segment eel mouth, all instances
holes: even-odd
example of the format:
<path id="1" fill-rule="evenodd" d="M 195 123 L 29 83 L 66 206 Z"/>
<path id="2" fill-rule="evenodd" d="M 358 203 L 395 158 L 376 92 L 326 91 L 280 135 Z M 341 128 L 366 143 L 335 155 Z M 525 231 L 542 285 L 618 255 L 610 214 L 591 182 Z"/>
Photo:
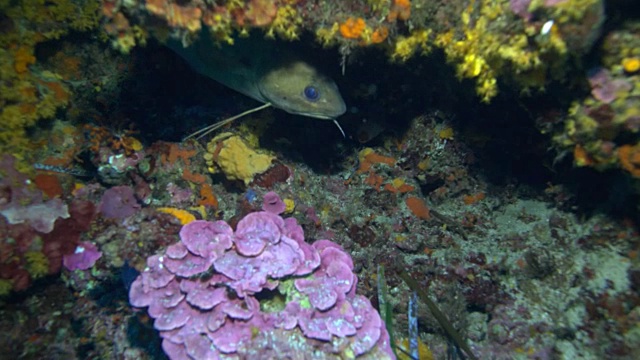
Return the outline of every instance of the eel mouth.
<path id="1" fill-rule="evenodd" d="M 317 112 L 304 112 L 300 111 L 298 112 L 289 112 L 296 115 L 297 115 L 324 120 L 330 120 L 332 121 L 342 115 L 346 112 L 346 105 L 342 102 L 341 106 L 334 111 L 330 112 L 325 111 Z"/>

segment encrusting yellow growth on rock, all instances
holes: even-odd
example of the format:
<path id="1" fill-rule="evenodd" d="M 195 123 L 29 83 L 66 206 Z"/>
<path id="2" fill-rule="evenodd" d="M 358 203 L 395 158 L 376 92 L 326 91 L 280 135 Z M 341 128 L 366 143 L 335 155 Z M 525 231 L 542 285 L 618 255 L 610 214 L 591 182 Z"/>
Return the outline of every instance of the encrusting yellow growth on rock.
<path id="1" fill-rule="evenodd" d="M 424 55 L 431 51 L 431 45 L 429 42 L 429 38 L 431 34 L 431 30 L 420 29 L 420 30 L 413 31 L 409 37 L 399 37 L 395 44 L 395 46 L 391 56 L 393 60 L 407 61 L 410 58 L 419 50 Z"/>
<path id="2" fill-rule="evenodd" d="M 295 202 L 293 199 L 287 198 L 283 200 L 283 201 L 285 205 L 285 214 L 292 214 L 295 209 Z"/>
<path id="3" fill-rule="evenodd" d="M 195 216 L 189 212 L 185 210 L 176 208 L 168 207 L 161 207 L 156 209 L 157 211 L 171 215 L 178 219 L 183 226 L 191 222 L 196 220 Z"/>
<path id="4" fill-rule="evenodd" d="M 34 280 L 35 279 L 45 276 L 49 270 L 49 262 L 46 256 L 42 252 L 38 251 L 30 251 L 25 253 L 26 265 L 26 269 Z"/>
<path id="5" fill-rule="evenodd" d="M 563 64 L 567 54 L 567 46 L 558 28 L 559 21 L 547 21 L 542 28 L 524 23 L 517 27 L 511 18 L 513 14 L 507 1 L 471 0 L 465 11 L 461 15 L 461 31 L 453 29 L 437 34 L 434 41 L 435 45 L 443 49 L 449 62 L 455 64 L 459 78 L 475 79 L 476 91 L 484 102 L 488 102 L 499 93 L 497 79 L 501 77 L 509 77 L 515 80 L 524 92 L 534 89 L 543 90 L 548 76 Z"/>
<path id="6" fill-rule="evenodd" d="M 419 354 L 418 358 L 422 360 L 433 360 L 434 357 L 429 347 L 420 339 L 418 339 L 418 354 Z M 409 341 L 407 338 L 403 338 L 396 341 L 396 346 L 400 347 L 405 350 L 405 351 L 409 349 Z M 398 360 L 404 360 L 410 359 L 412 358 L 405 353 L 399 350 Z"/>
<path id="7" fill-rule="evenodd" d="M 0 296 L 6 295 L 10 293 L 13 287 L 13 285 L 10 280 L 2 279 L 0 279 Z"/>
<path id="8" fill-rule="evenodd" d="M 53 67 L 39 59 L 36 50 L 36 46 L 42 49 L 41 53 L 46 53 L 62 44 L 47 44 L 48 41 L 59 39 L 71 32 L 80 32 L 92 30 L 100 24 L 101 1 L 51 0 L 18 0 L 12 1 L 0 0 L 0 10 L 2 26 L 0 33 L 0 153 L 10 153 L 17 158 L 19 168 L 23 170 L 30 168 L 33 161 L 33 150 L 39 146 L 31 136 L 33 127 L 41 120 L 53 118 L 58 110 L 70 103 L 72 94 L 65 78 L 53 71 Z"/>
<path id="9" fill-rule="evenodd" d="M 220 171 L 230 180 L 241 180 L 247 185 L 252 181 L 255 176 L 264 172 L 269 168 L 274 158 L 273 156 L 259 152 L 248 145 L 240 136 L 230 133 L 222 133 L 210 141 L 207 145 L 207 152 L 204 156 L 207 163 L 209 172 L 214 173 Z"/>
<path id="10" fill-rule="evenodd" d="M 266 32 L 266 36 L 273 38 L 277 34 L 287 40 L 293 40 L 298 39 L 303 22 L 302 18 L 291 4 L 288 4 L 277 9 L 276 17 L 270 25 Z"/>

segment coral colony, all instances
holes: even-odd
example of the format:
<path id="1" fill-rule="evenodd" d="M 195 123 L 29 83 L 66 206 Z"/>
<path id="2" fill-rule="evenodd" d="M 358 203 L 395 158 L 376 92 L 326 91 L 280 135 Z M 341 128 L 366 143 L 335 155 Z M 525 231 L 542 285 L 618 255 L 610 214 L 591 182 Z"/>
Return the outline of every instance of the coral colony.
<path id="1" fill-rule="evenodd" d="M 284 219 L 272 211 L 250 213 L 239 222 L 235 231 L 224 221 L 194 221 L 184 226 L 180 232 L 180 242 L 168 247 L 165 253 L 147 258 L 147 267 L 133 283 L 129 295 L 132 306 L 146 307 L 163 339 L 162 347 L 170 358 L 214 359 L 223 354 L 247 354 L 256 341 L 255 335 L 275 338 L 287 348 L 280 351 L 309 353 L 314 347 L 344 357 L 393 358 L 386 329 L 379 315 L 367 298 L 355 294 L 357 279 L 353 272 L 353 260 L 339 245 L 327 240 L 319 240 L 310 245 L 305 242 L 302 229 L 293 218 Z M 273 208 L 274 195 L 269 195 L 267 208 Z"/>

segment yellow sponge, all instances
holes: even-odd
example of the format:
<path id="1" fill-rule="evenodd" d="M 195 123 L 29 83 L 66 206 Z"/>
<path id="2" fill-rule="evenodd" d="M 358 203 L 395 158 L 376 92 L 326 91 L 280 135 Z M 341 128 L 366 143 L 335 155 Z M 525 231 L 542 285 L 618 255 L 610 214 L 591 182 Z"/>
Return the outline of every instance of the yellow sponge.
<path id="1" fill-rule="evenodd" d="M 208 143 L 207 148 L 207 152 L 204 156 L 208 166 L 208 170 L 213 173 L 220 171 L 230 180 L 242 180 L 247 185 L 252 181 L 255 176 L 264 172 L 269 168 L 274 158 L 273 156 L 259 152 L 248 145 L 240 136 L 229 133 L 224 133 L 217 136 Z"/>
<path id="2" fill-rule="evenodd" d="M 186 210 L 169 207 L 161 207 L 156 209 L 157 211 L 171 215 L 178 219 L 182 225 L 185 225 L 195 220 L 196 220 L 195 216 Z"/>

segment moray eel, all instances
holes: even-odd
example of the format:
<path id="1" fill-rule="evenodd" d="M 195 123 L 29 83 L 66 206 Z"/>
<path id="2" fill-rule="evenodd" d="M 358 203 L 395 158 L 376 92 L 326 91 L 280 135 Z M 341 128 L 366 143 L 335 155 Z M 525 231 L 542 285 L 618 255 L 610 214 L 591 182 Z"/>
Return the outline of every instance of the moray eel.
<path id="1" fill-rule="evenodd" d="M 346 106 L 334 81 L 295 54 L 282 49 L 274 42 L 262 39 L 251 38 L 237 39 L 233 45 L 216 45 L 209 35 L 203 32 L 195 42 L 186 47 L 177 41 L 169 41 L 168 46 L 187 61 L 197 72 L 217 81 L 226 86 L 265 104 L 231 119 L 236 118 L 257 110 L 270 106 L 280 109 L 292 114 L 321 119 L 333 120 L 346 112 Z M 199 137 L 205 135 L 197 131 Z M 225 124 L 232 120 L 223 120 Z"/>

